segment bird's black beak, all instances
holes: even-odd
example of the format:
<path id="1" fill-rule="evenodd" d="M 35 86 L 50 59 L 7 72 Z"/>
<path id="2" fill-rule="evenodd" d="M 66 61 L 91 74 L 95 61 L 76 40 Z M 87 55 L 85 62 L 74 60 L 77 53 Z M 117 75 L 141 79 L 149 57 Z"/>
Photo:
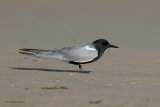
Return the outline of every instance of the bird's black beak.
<path id="1" fill-rule="evenodd" d="M 111 45 L 108 47 L 113 48 L 120 48 L 117 46 Z"/>

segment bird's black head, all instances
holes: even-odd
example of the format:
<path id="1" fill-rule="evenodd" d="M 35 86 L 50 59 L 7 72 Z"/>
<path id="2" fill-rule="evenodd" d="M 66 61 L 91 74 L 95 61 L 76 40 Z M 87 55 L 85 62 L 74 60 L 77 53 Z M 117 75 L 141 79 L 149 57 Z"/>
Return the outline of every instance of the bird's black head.
<path id="1" fill-rule="evenodd" d="M 108 48 L 119 48 L 119 47 L 112 45 L 106 40 L 104 39 L 99 39 L 93 42 L 93 43 L 95 46 L 96 47 L 100 48 L 102 52 L 103 51 L 104 51 Z"/>

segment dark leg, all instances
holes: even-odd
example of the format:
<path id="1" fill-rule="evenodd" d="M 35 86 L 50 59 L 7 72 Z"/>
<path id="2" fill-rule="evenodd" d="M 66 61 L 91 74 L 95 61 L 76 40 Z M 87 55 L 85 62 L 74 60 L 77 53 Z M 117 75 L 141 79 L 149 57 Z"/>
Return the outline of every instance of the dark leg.
<path id="1" fill-rule="evenodd" d="M 83 66 L 79 64 L 79 68 L 81 73 L 83 72 L 82 67 Z"/>

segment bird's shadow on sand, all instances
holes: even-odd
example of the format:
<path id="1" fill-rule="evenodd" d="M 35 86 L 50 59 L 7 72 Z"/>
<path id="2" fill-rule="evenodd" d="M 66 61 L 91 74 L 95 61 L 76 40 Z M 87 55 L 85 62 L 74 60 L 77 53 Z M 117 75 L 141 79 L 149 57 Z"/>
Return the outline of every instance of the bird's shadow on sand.
<path id="1" fill-rule="evenodd" d="M 11 69 L 22 70 L 29 70 L 33 71 L 31 70 L 36 71 L 34 70 L 39 71 L 53 72 L 67 72 L 76 73 L 80 73 L 79 71 L 69 70 L 60 70 L 54 69 L 40 68 L 30 68 L 16 67 L 10 67 Z M 82 73 L 86 73 L 88 74 L 93 71 L 84 71 Z"/>

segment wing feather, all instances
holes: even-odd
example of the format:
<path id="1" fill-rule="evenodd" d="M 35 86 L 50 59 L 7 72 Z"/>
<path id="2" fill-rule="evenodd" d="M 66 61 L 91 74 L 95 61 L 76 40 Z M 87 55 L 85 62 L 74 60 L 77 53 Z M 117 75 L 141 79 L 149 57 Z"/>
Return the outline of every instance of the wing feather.
<path id="1" fill-rule="evenodd" d="M 68 61 L 81 62 L 86 62 L 90 61 L 96 57 L 98 56 L 98 52 L 97 51 L 94 47 L 93 45 L 90 44 L 79 46 L 68 47 L 70 48 L 64 48 L 58 51 L 62 54 L 63 54 L 64 59 L 67 59 Z"/>

